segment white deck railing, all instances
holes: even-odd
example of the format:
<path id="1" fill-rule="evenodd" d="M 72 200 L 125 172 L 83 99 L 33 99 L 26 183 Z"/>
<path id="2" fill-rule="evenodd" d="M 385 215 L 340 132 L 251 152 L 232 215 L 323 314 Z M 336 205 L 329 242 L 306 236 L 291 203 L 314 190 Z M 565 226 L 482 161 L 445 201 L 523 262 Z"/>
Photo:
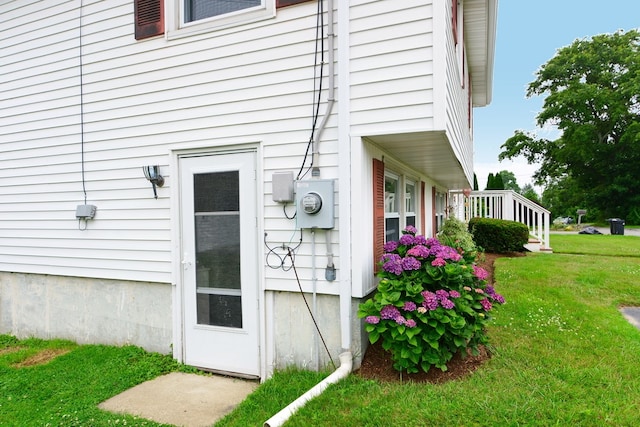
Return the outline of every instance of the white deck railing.
<path id="1" fill-rule="evenodd" d="M 461 190 L 452 190 L 450 194 L 449 206 L 451 214 L 463 221 L 467 222 L 474 217 L 483 217 L 510 220 L 522 223 L 528 226 L 531 235 L 540 241 L 541 250 L 550 250 L 549 240 L 550 220 L 550 211 L 511 190 L 497 190 L 473 191 L 466 197 Z"/>

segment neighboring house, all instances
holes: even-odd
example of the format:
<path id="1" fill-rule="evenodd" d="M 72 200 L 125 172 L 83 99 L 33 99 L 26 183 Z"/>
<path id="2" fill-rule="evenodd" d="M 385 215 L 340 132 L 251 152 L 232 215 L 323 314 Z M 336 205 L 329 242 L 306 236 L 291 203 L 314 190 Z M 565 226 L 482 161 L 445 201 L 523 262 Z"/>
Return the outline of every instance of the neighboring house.
<path id="1" fill-rule="evenodd" d="M 396 239 L 406 225 L 415 225 L 421 234 L 433 237 L 445 216 L 448 190 L 470 187 L 473 177 L 472 108 L 490 103 L 498 0 L 323 0 L 246 0 L 238 3 L 219 0 L 21 0 L 0 3 L 0 278 L 0 333 L 28 336 L 69 338 L 80 343 L 135 344 L 201 368 L 264 379 L 276 368 L 292 364 L 313 368 L 325 366 L 340 353 L 350 349 L 357 367 L 368 344 L 363 324 L 357 316 L 358 304 L 376 288 L 374 269 L 385 239 Z M 165 180 L 156 197 L 142 167 L 155 165 Z M 318 337 L 307 303 L 323 336 Z"/>

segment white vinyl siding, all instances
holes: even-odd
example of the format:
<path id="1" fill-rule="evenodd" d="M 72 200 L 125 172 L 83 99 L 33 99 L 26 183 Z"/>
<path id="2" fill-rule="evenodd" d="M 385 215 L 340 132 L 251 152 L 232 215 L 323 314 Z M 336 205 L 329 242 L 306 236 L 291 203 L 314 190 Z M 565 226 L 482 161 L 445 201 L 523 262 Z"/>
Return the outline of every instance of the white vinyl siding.
<path id="1" fill-rule="evenodd" d="M 351 44 L 351 118 L 353 131 L 359 135 L 402 132 L 409 130 L 431 130 L 433 126 L 433 18 L 433 8 L 431 2 L 414 0 L 371 2 L 362 0 L 353 2 L 350 12 L 351 26 L 350 40 Z"/>
<path id="2" fill-rule="evenodd" d="M 453 150 L 471 184 L 473 183 L 473 147 L 469 119 L 469 93 L 468 72 L 465 58 L 466 52 L 462 44 L 464 34 L 463 19 L 458 19 L 458 45 L 456 49 L 452 28 L 452 8 L 450 2 L 458 0 L 448 0 L 446 9 L 447 13 L 445 20 L 447 30 L 445 31 L 446 49 L 446 130 Z M 463 2 L 459 2 L 458 10 L 459 15 L 464 13 Z"/>
<path id="3" fill-rule="evenodd" d="M 0 81 L 3 101 L 0 107 L 0 270 L 6 271 L 171 283 L 172 265 L 172 188 L 176 179 L 170 167 L 170 151 L 188 148 L 259 144 L 263 154 L 259 188 L 264 189 L 264 226 L 271 239 L 288 242 L 296 222 L 283 218 L 281 206 L 271 201 L 270 182 L 273 170 L 298 170 L 303 159 L 312 121 L 314 41 L 316 5 L 311 2 L 280 10 L 275 19 L 174 40 L 156 38 L 137 42 L 133 35 L 133 2 L 128 0 L 100 1 L 85 0 L 82 19 L 84 150 L 87 203 L 97 205 L 96 218 L 88 222 L 86 231 L 80 231 L 75 216 L 76 206 L 84 203 L 81 175 L 81 146 L 79 40 L 79 3 L 17 2 L 0 6 L 2 75 Z M 323 179 L 337 176 L 337 145 L 333 118 L 323 135 L 321 159 Z M 150 183 L 143 176 L 142 165 L 158 164 L 166 181 L 155 200 Z M 310 251 L 308 234 L 296 260 L 302 278 L 309 277 Z M 286 272 L 287 284 L 281 286 L 294 288 L 295 278 Z M 281 278 L 282 271 L 268 271 L 269 277 Z"/>

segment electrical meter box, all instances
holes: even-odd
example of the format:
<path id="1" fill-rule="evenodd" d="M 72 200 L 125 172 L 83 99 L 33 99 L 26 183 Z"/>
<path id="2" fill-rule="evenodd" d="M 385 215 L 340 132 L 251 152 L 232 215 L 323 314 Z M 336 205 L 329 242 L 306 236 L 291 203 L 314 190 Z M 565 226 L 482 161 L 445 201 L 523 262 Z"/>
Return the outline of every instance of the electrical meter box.
<path id="1" fill-rule="evenodd" d="M 301 228 L 308 229 L 313 228 L 326 229 L 330 229 L 334 228 L 334 180 L 324 180 L 313 179 L 302 181 L 296 181 L 296 205 L 297 225 Z"/>

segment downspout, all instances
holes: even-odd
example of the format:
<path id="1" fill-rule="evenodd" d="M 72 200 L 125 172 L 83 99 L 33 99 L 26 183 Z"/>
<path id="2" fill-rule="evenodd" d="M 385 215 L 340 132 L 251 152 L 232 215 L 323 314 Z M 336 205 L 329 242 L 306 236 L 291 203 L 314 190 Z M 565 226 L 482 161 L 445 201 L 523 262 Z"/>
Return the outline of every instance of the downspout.
<path id="1" fill-rule="evenodd" d="M 312 169 L 312 177 L 320 177 L 319 158 L 319 140 L 333 109 L 335 101 L 335 80 L 334 75 L 335 71 L 334 56 L 334 39 L 335 37 L 333 21 L 334 17 L 333 8 L 333 0 L 328 0 L 327 20 L 328 20 L 327 26 L 328 62 L 328 90 L 327 105 L 325 113 L 318 127 L 313 136 Z"/>
<path id="2" fill-rule="evenodd" d="M 345 352 L 340 355 L 340 367 L 325 379 L 309 390 L 264 423 L 263 427 L 278 427 L 282 425 L 299 409 L 304 406 L 307 402 L 321 394 L 329 385 L 337 382 L 347 377 L 351 371 L 352 367 L 352 356 L 350 352 Z"/>
<path id="3" fill-rule="evenodd" d="M 264 423 L 263 427 L 277 427 L 281 426 L 299 409 L 304 406 L 307 402 L 323 393 L 328 386 L 337 382 L 345 378 L 351 373 L 353 360 L 352 352 L 348 351 L 349 343 L 345 344 L 345 335 L 350 339 L 350 333 L 345 333 L 344 329 L 350 327 L 347 321 L 347 325 L 342 325 L 342 335 L 343 347 L 348 350 L 339 355 L 340 361 L 340 366 L 330 375 L 298 398 L 286 407 L 277 413 Z M 333 107 L 335 100 L 335 83 L 334 74 L 335 70 L 334 57 L 334 40 L 335 36 L 333 23 L 334 15 L 333 11 L 334 5 L 334 0 L 328 0 L 328 38 L 329 84 L 327 109 L 318 129 L 314 134 L 313 145 L 313 160 L 312 177 L 319 177 L 318 156 L 319 158 L 318 143 L 321 134 L 325 127 Z M 350 304 L 350 291 L 347 295 L 342 290 L 340 295 L 341 307 L 345 302 L 345 297 L 349 300 L 347 304 Z M 346 321 L 343 317 L 342 322 Z"/>

